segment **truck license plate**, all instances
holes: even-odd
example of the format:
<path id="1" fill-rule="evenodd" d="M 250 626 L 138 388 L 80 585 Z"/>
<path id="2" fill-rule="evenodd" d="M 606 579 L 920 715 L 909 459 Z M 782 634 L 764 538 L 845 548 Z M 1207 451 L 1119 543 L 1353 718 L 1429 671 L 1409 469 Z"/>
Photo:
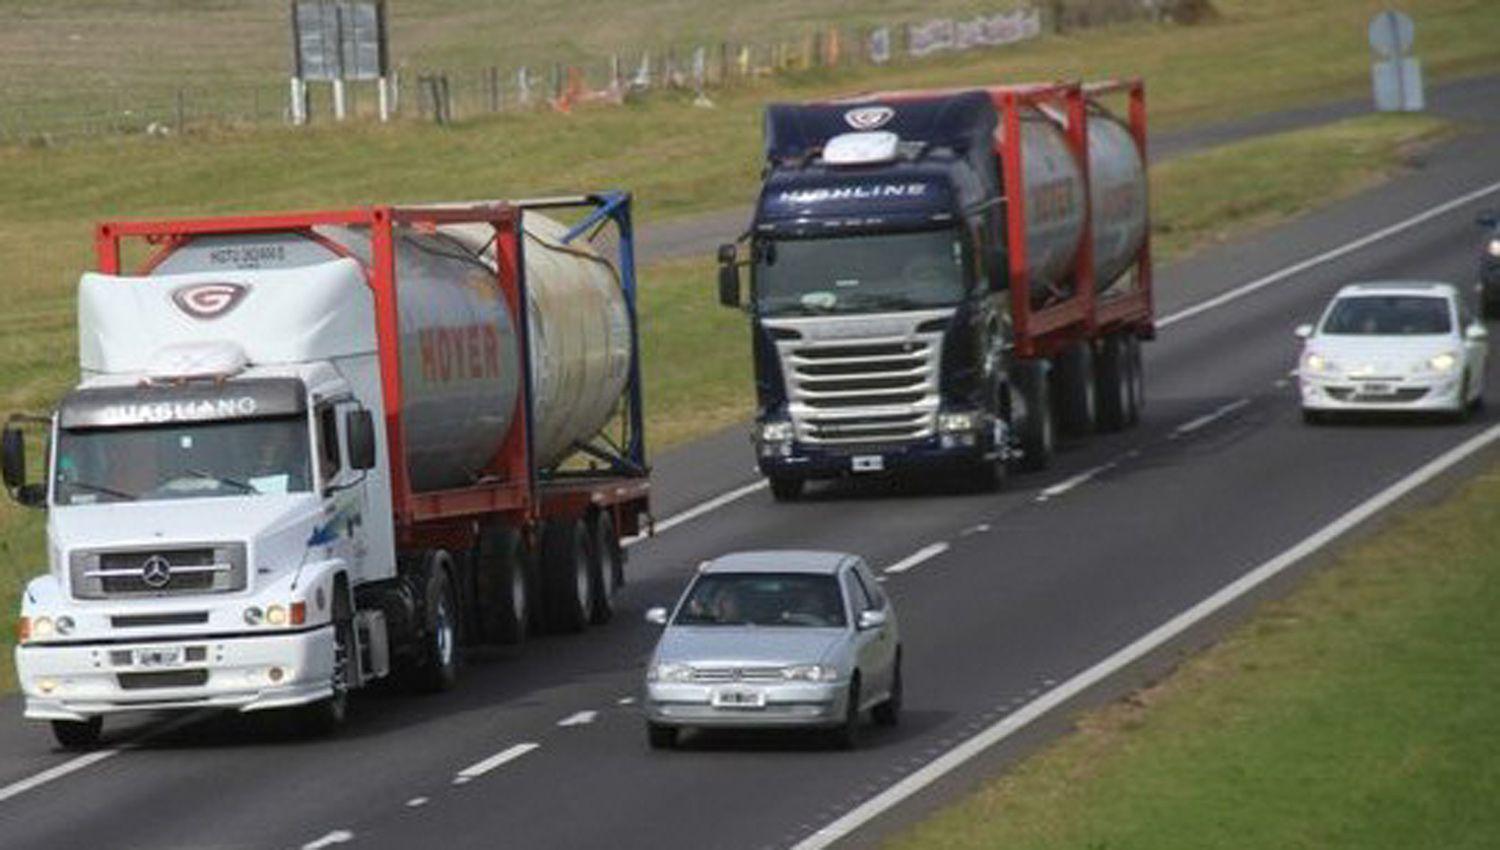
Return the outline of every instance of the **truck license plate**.
<path id="1" fill-rule="evenodd" d="M 759 709 L 764 708 L 766 703 L 764 691 L 746 688 L 721 688 L 713 692 L 710 703 L 717 708 L 742 709 Z"/>
<path id="2" fill-rule="evenodd" d="M 135 651 L 135 661 L 137 666 L 145 668 L 166 668 L 182 666 L 184 655 L 183 647 L 156 647 L 152 648 L 139 649 Z"/>
<path id="3" fill-rule="evenodd" d="M 884 458 L 880 455 L 863 455 L 851 457 L 851 467 L 854 472 L 878 472 L 884 470 Z"/>

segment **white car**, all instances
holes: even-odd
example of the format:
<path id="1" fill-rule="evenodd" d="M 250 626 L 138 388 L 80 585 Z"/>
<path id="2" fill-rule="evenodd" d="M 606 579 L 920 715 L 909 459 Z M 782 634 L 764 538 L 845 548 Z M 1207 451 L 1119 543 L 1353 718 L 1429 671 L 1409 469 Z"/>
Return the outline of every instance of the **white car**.
<path id="1" fill-rule="evenodd" d="M 1358 283 L 1343 287 L 1328 305 L 1317 325 L 1302 325 L 1295 332 L 1304 342 L 1297 372 L 1304 419 L 1316 423 L 1335 413 L 1361 411 L 1443 412 L 1460 419 L 1482 404 L 1488 349 L 1488 331 L 1473 318 L 1457 289 L 1450 284 L 1427 282 Z"/>

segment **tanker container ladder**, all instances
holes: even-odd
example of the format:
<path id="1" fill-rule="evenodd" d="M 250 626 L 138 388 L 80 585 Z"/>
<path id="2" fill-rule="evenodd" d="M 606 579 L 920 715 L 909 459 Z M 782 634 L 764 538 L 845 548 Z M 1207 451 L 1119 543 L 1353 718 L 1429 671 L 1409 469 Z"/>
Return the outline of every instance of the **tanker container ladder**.
<path id="1" fill-rule="evenodd" d="M 1149 229 L 1144 86 L 1130 81 L 985 87 L 959 90 L 886 92 L 838 101 L 767 107 L 764 181 L 751 225 L 739 241 L 720 247 L 719 298 L 725 306 L 741 307 L 741 268 L 749 269 L 748 303 L 758 407 L 752 437 L 760 469 L 778 500 L 796 500 L 810 481 L 871 475 L 904 476 L 946 474 L 984 490 L 996 488 L 1009 471 L 1045 469 L 1063 435 L 1075 437 L 1134 426 L 1145 402 L 1141 342 L 1155 337 Z"/>
<path id="2" fill-rule="evenodd" d="M 101 224 L 96 233 L 97 267 L 79 285 L 80 381 L 48 417 L 11 416 L 3 438 L 4 482 L 18 502 L 47 510 L 48 570 L 25 587 L 16 662 L 27 718 L 49 721 L 64 747 L 92 746 L 107 715 L 212 708 L 243 712 L 286 710 L 310 730 L 331 731 L 345 720 L 349 692 L 389 677 L 421 691 L 443 691 L 455 685 L 464 645 L 519 642 L 534 631 L 575 632 L 609 620 L 624 573 L 623 538 L 649 526 L 649 481 L 643 437 L 630 195 L 605 193 L 555 199 Z"/>

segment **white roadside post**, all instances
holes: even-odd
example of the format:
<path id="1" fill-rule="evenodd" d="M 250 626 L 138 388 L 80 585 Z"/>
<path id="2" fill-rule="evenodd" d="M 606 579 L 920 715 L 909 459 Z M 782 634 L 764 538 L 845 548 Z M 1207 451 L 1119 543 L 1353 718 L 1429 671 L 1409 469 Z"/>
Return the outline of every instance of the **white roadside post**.
<path id="1" fill-rule="evenodd" d="M 1389 112 L 1397 111 L 1412 112 L 1422 111 L 1425 107 L 1424 90 L 1419 59 L 1407 55 L 1414 40 L 1414 24 L 1408 15 L 1393 9 L 1388 9 L 1375 15 L 1369 24 L 1369 43 L 1381 58 L 1374 63 L 1372 71 L 1375 104 L 1378 111 Z"/>

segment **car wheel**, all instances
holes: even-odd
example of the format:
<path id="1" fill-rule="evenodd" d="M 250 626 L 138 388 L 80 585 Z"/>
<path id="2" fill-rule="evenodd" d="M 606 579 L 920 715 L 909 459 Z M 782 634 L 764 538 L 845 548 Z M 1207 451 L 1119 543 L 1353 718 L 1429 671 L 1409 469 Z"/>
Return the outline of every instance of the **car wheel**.
<path id="1" fill-rule="evenodd" d="M 902 674 L 901 656 L 898 652 L 893 673 L 892 683 L 889 698 L 872 709 L 872 717 L 877 724 L 889 727 L 898 725 L 902 706 L 904 688 Z"/>
<path id="2" fill-rule="evenodd" d="M 679 737 L 679 730 L 674 726 L 660 724 L 648 721 L 646 726 L 648 743 L 652 749 L 659 750 L 672 749 L 676 747 Z"/>
<path id="3" fill-rule="evenodd" d="M 1328 423 L 1328 416 L 1325 411 L 1303 408 L 1302 413 L 1303 423 L 1315 426 Z"/>
<path id="4" fill-rule="evenodd" d="M 353 661 L 353 621 L 343 612 L 336 609 L 334 627 L 334 668 L 331 678 L 332 695 L 327 698 L 303 707 L 300 711 L 300 719 L 306 732 L 314 736 L 326 736 L 334 734 L 343 726 L 347 718 L 349 686 Z"/>
<path id="5" fill-rule="evenodd" d="M 850 750 L 855 749 L 858 743 L 860 712 L 859 706 L 860 698 L 860 682 L 857 674 L 849 686 L 843 722 L 832 730 L 831 741 L 837 749 Z"/>
<path id="6" fill-rule="evenodd" d="M 55 720 L 50 723 L 55 740 L 64 749 L 78 751 L 92 749 L 98 744 L 102 730 L 103 717 L 94 717 L 85 721 Z"/>
<path id="7" fill-rule="evenodd" d="M 802 494 L 804 487 L 803 479 L 781 476 L 771 476 L 768 481 L 774 500 L 780 502 L 788 502 L 797 500 Z"/>

